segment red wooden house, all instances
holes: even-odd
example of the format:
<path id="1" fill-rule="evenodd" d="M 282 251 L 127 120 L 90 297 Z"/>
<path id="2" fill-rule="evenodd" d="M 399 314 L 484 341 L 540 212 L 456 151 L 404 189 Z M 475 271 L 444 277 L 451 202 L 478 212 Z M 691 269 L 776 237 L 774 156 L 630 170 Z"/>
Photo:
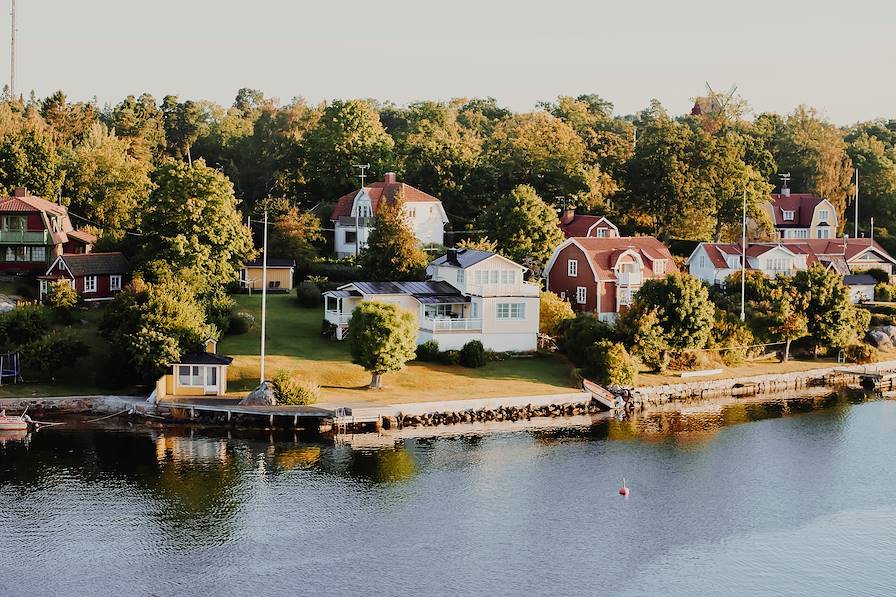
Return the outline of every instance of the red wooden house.
<path id="1" fill-rule="evenodd" d="M 126 282 L 129 271 L 128 262 L 122 254 L 117 252 L 103 253 L 64 254 L 57 257 L 45 274 L 38 277 L 41 300 L 47 293 L 51 282 L 66 281 L 74 287 L 82 301 L 89 302 L 111 300 L 123 287 Z"/>

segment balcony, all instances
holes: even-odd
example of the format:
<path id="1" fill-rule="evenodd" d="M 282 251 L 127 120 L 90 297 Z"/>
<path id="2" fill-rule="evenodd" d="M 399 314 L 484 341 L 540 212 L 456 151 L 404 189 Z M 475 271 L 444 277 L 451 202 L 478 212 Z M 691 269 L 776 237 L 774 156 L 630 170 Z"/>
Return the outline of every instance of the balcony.
<path id="1" fill-rule="evenodd" d="M 482 327 L 482 319 L 465 319 L 443 318 L 424 318 L 421 322 L 421 328 L 435 332 L 470 331 L 481 331 Z"/>
<path id="2" fill-rule="evenodd" d="M 643 276 L 641 272 L 621 272 L 617 274 L 617 283 L 621 286 L 635 286 L 643 284 Z"/>
<path id="3" fill-rule="evenodd" d="M 35 244 L 46 245 L 50 243 L 49 234 L 45 231 L 5 230 L 0 230 L 0 243 L 11 244 Z"/>
<path id="4" fill-rule="evenodd" d="M 540 290 L 540 286 L 533 284 L 523 282 L 514 284 L 468 284 L 466 288 L 467 293 L 474 295 L 485 297 L 534 297 L 539 296 Z"/>
<path id="5" fill-rule="evenodd" d="M 324 318 L 326 321 L 335 325 L 346 325 L 349 321 L 351 317 L 351 313 L 345 313 L 338 311 L 326 310 Z"/>

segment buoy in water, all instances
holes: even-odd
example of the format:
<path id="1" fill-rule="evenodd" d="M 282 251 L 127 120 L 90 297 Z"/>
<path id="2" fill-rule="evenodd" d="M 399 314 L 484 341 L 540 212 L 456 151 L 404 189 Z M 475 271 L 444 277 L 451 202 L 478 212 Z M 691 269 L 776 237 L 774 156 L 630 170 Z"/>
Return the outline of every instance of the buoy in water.
<path id="1" fill-rule="evenodd" d="M 619 490 L 619 494 L 623 496 L 628 497 L 630 492 L 629 489 L 626 484 L 625 479 L 623 479 L 623 483 L 622 486 Z"/>

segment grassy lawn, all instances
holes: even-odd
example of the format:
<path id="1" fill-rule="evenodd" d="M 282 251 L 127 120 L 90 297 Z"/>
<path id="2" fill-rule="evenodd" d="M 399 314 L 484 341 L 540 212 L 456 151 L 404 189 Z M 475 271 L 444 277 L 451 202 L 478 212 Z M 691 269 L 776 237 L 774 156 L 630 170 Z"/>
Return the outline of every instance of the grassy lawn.
<path id="1" fill-rule="evenodd" d="M 347 343 L 324 339 L 320 335 L 323 308 L 309 309 L 299 307 L 293 295 L 268 295 L 266 363 L 268 377 L 280 369 L 287 369 L 322 385 L 322 401 L 369 402 L 378 404 L 502 396 L 537 395 L 570 391 L 572 387 L 571 368 L 561 356 L 550 356 L 512 359 L 491 363 L 479 369 L 411 362 L 404 371 L 384 375 L 384 390 L 372 391 L 364 389 L 371 376 L 360 367 L 351 364 Z M 236 295 L 239 308 L 257 316 L 257 324 L 248 334 L 225 337 L 219 345 L 219 353 L 235 357 L 229 372 L 228 388 L 233 393 L 245 393 L 257 385 L 260 365 L 260 296 Z"/>

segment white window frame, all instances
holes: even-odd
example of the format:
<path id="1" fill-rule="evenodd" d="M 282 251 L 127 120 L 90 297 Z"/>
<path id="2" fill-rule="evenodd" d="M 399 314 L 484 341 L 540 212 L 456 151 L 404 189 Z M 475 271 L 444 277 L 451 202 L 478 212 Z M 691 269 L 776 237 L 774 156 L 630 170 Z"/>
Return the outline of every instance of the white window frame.
<path id="1" fill-rule="evenodd" d="M 578 260 L 574 259 L 569 259 L 567 263 L 567 275 L 571 277 L 577 277 L 578 265 Z"/>
<path id="2" fill-rule="evenodd" d="M 705 268 L 705 257 L 704 255 L 700 255 L 699 263 L 699 267 L 702 269 Z"/>
<path id="3" fill-rule="evenodd" d="M 793 210 L 783 210 L 782 217 L 783 220 L 786 221 L 791 222 L 789 221 L 794 221 L 795 213 Z"/>
<path id="4" fill-rule="evenodd" d="M 599 238 L 605 238 L 609 235 L 607 235 L 608 229 L 606 228 L 597 228 L 596 231 L 597 232 L 596 237 Z"/>
<path id="5" fill-rule="evenodd" d="M 110 291 L 120 291 L 122 282 L 122 275 L 110 275 Z"/>
<path id="6" fill-rule="evenodd" d="M 90 275 L 88 276 L 84 276 L 84 293 L 97 293 L 97 275 Z"/>
<path id="7" fill-rule="evenodd" d="M 636 289 L 628 287 L 620 288 L 619 302 L 619 306 L 628 306 L 632 304 Z"/>
<path id="8" fill-rule="evenodd" d="M 657 275 L 664 275 L 666 272 L 666 260 L 662 259 L 654 261 L 654 273 Z"/>
<path id="9" fill-rule="evenodd" d="M 465 270 L 462 268 L 458 268 L 456 272 L 456 282 L 459 284 L 464 284 L 465 282 Z"/>
<path id="10" fill-rule="evenodd" d="M 819 221 L 822 222 L 827 222 L 828 220 L 829 214 L 829 210 L 825 209 L 821 209 L 820 211 L 819 209 Z"/>
<path id="11" fill-rule="evenodd" d="M 507 285 L 512 285 L 516 283 L 516 271 L 512 270 L 501 270 L 501 283 Z"/>
<path id="12" fill-rule="evenodd" d="M 816 232 L 816 238 L 819 239 L 828 239 L 829 237 L 829 229 L 827 228 L 819 228 Z"/>
<path id="13" fill-rule="evenodd" d="M 496 303 L 496 319 L 511 319 L 518 320 L 525 319 L 525 303 Z"/>
<path id="14" fill-rule="evenodd" d="M 585 304 L 587 301 L 587 287 L 583 286 L 578 286 L 576 289 L 576 300 L 577 304 Z"/>

